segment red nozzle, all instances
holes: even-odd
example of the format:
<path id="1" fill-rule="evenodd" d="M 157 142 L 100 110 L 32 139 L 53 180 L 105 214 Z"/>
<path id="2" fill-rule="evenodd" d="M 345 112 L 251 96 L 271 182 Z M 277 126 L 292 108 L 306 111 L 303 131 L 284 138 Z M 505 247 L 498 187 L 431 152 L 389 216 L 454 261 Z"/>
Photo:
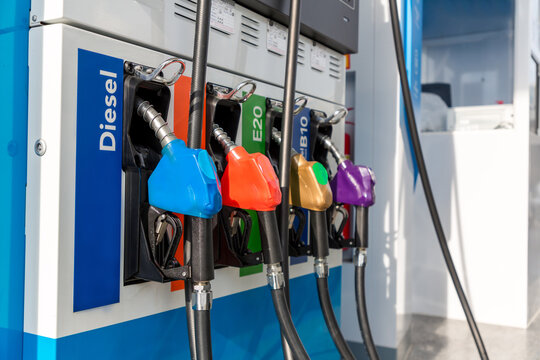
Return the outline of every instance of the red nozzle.
<path id="1" fill-rule="evenodd" d="M 267 157 L 260 153 L 249 154 L 243 147 L 238 146 L 234 148 L 228 153 L 226 158 L 228 162 L 221 180 L 223 205 L 245 209 L 260 211 L 273 211 L 281 202 L 281 192 L 279 186 L 279 181 Z"/>

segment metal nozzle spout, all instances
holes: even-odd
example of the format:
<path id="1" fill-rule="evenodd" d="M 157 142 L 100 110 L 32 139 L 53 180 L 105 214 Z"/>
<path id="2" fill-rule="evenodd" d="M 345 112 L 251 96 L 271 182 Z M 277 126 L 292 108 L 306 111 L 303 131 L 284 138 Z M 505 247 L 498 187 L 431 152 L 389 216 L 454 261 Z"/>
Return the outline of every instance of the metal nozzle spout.
<path id="1" fill-rule="evenodd" d="M 324 136 L 319 134 L 318 137 L 321 142 L 326 149 L 330 152 L 335 159 L 338 165 L 340 164 L 347 159 L 344 154 L 341 153 L 336 146 L 328 136 L 324 135 Z"/>
<path id="2" fill-rule="evenodd" d="M 224 149 L 225 150 L 225 154 L 228 154 L 230 151 L 238 146 L 234 142 L 222 128 L 215 124 L 213 124 L 213 134 L 216 139 Z"/>
<path id="3" fill-rule="evenodd" d="M 174 133 L 170 128 L 159 112 L 147 101 L 142 100 L 141 98 L 137 97 L 135 101 L 136 102 L 137 114 L 143 118 L 149 125 L 151 129 L 155 132 L 155 135 L 160 142 L 161 146 L 164 147 L 172 141 L 177 139 Z"/>

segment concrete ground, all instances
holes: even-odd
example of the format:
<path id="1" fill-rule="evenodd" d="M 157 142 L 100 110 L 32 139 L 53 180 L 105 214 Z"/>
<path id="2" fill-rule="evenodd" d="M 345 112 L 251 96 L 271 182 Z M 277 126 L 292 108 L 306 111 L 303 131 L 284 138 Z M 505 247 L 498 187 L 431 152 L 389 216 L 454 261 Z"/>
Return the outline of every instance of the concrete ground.
<path id="1" fill-rule="evenodd" d="M 413 315 L 411 324 L 397 351 L 397 358 L 401 360 L 457 360 L 480 359 L 466 322 L 422 315 Z M 526 330 L 515 328 L 481 324 L 479 326 L 490 360 L 540 360 L 540 316 L 537 316 Z"/>

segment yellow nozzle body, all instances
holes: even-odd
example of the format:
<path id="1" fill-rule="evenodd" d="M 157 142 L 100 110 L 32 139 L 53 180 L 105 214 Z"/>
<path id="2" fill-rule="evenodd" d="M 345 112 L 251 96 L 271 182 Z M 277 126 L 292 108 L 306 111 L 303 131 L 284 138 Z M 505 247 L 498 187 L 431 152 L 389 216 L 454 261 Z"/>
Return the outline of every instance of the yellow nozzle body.
<path id="1" fill-rule="evenodd" d="M 315 161 L 307 161 L 302 154 L 295 154 L 291 159 L 290 183 L 289 188 L 289 204 L 295 206 L 314 211 L 324 211 L 330 207 L 333 200 L 332 192 L 328 180 L 328 174 L 325 168 L 319 163 Z"/>

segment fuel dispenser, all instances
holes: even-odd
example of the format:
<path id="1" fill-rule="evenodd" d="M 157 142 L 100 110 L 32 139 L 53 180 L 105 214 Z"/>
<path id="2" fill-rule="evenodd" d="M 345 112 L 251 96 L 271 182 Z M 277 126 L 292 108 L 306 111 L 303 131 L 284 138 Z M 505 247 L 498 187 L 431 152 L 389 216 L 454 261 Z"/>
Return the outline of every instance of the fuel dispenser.
<path id="1" fill-rule="evenodd" d="M 266 17 L 237 3 L 212 1 L 230 9 L 235 31 L 226 36 L 211 28 L 209 38 L 199 43 L 208 44 L 208 68 L 186 60 L 185 74 L 173 83 L 183 67 L 179 61 L 161 63 L 175 54 L 194 59 L 192 36 L 196 21 L 177 15 L 176 3 L 147 3 L 150 9 L 164 5 L 162 21 L 155 21 L 154 12 L 142 10 L 140 3 L 118 0 L 123 12 L 115 12 L 116 28 L 105 22 L 101 12 L 112 4 L 99 0 L 97 5 L 78 0 L 62 0 L 64 7 L 48 0 L 35 0 L 32 5 L 32 27 L 29 31 L 28 88 L 28 164 L 24 307 L 25 345 L 47 343 L 47 347 L 24 348 L 28 358 L 39 352 L 43 358 L 76 359 L 176 356 L 188 358 L 188 350 L 199 348 L 198 359 L 211 357 L 211 343 L 218 352 L 227 349 L 227 357 L 237 358 L 279 350 L 280 342 L 272 312 L 263 306 L 244 307 L 245 298 L 258 305 L 267 300 L 266 275 L 244 265 L 267 261 L 264 249 L 245 248 L 249 225 L 240 204 L 227 204 L 219 214 L 219 173 L 226 170 L 227 160 L 223 149 L 215 138 L 210 138 L 211 146 L 204 144 L 202 123 L 198 117 L 189 119 L 190 83 L 202 77 L 196 69 L 208 69 L 195 93 L 213 101 L 206 84 L 233 86 L 246 78 L 260 78 L 257 89 L 263 114 L 265 110 L 263 98 L 281 98 L 284 89 L 279 80 L 285 72 L 285 55 L 278 56 L 266 47 L 262 35 L 256 48 L 242 40 L 244 24 L 252 24 L 260 34 L 281 30 Z M 344 60 L 338 51 L 303 34 L 298 37 L 305 55 L 315 51 L 323 57 L 336 57 L 336 68 L 313 69 L 308 62 L 298 67 L 299 91 L 324 110 L 344 101 Z M 310 329 L 312 312 L 320 306 L 302 294 L 313 290 L 311 265 L 300 263 L 291 267 L 292 302 L 303 304 L 294 321 L 307 347 L 320 354 L 334 351 L 330 338 L 321 339 L 325 328 Z M 235 132 L 229 126 L 231 103 L 219 98 L 214 121 L 240 146 L 246 134 L 264 129 L 264 114 L 259 129 L 250 118 L 248 130 Z M 235 333 L 209 338 L 210 307 L 212 296 L 209 285 L 215 274 L 221 281 L 214 291 L 213 313 L 217 326 L 226 326 L 228 314 L 235 314 Z M 283 289 L 272 289 L 281 319 L 288 323 L 282 329 L 296 345 Z M 263 224 L 275 234 L 275 214 L 261 209 Z M 220 240 L 214 255 L 216 223 L 235 237 Z M 340 258 L 333 253 L 328 260 L 331 274 L 340 272 Z M 185 314 L 203 326 L 190 326 L 196 337 L 186 336 Z M 281 286 L 278 265 L 269 267 L 272 283 Z M 248 330 L 253 326 L 273 335 L 261 342 L 258 335 Z M 225 158 L 225 167 L 215 166 L 208 155 Z M 337 284 L 331 291 L 335 304 L 340 296 Z M 230 346 L 241 336 L 246 346 Z M 165 125 L 169 126 L 186 145 L 175 139 Z M 187 279 L 185 294 L 177 280 Z M 193 10 L 196 2 L 178 1 Z M 188 196 L 197 183 L 202 192 Z M 282 236 L 261 240 L 275 244 Z M 185 175 L 193 168 L 192 183 Z M 186 254 L 191 255 L 182 261 L 182 243 Z M 287 258 L 269 259 L 272 265 Z M 221 256 L 227 252 L 245 257 Z M 300 358 L 308 358 L 300 347 Z M 144 31 L 151 25 L 157 32 Z M 179 42 L 177 34 L 186 34 Z M 53 5 L 59 12 L 51 14 Z M 322 84 L 320 90 L 311 83 Z M 174 186 L 163 185 L 174 181 Z"/>

